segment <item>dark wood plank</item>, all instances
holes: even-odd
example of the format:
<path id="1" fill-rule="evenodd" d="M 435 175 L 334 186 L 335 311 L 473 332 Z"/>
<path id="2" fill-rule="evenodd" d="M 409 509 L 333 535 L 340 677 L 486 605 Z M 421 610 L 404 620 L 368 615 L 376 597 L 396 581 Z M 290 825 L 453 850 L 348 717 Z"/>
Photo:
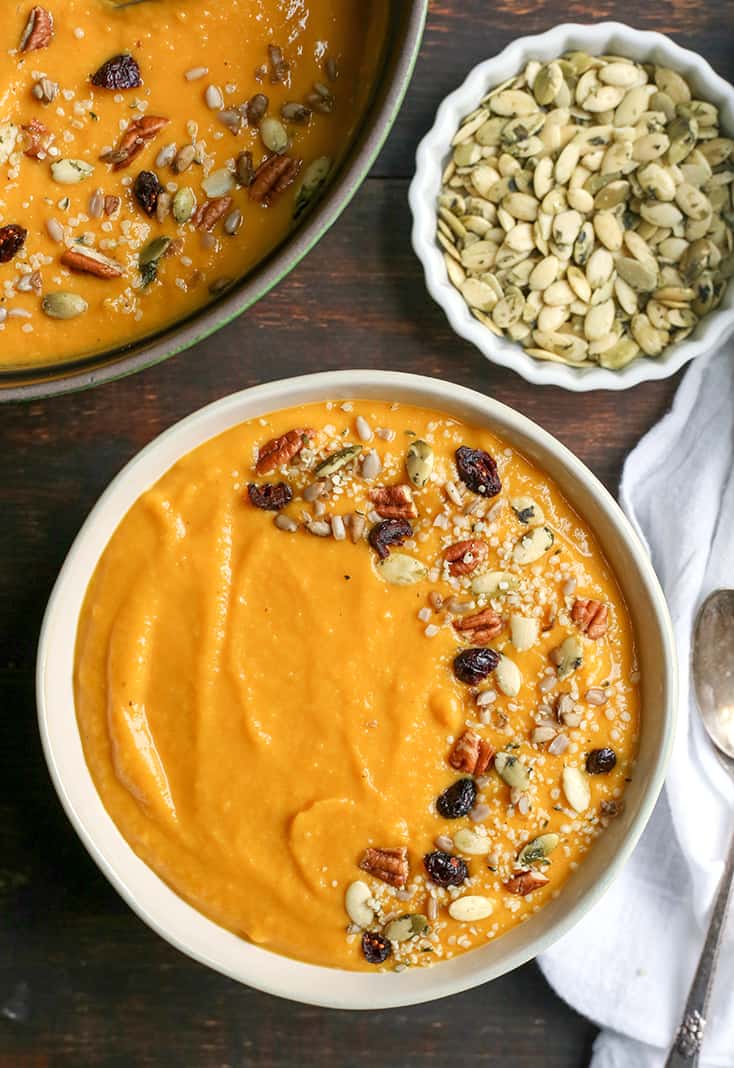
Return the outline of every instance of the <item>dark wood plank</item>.
<path id="1" fill-rule="evenodd" d="M 290 277 L 246 315 L 202 345 L 140 375 L 85 394 L 1 410 L 0 420 L 0 696 L 0 946 L 0 1068 L 61 1068 L 184 1065 L 188 1068 L 319 1065 L 326 1068 L 429 1065 L 433 1068 L 501 1063 L 510 1068 L 574 1068 L 586 1064 L 595 1029 L 554 996 L 533 964 L 488 986 L 441 1003 L 390 1013 L 336 1013 L 292 1005 L 243 988 L 192 963 L 155 936 L 127 909 L 85 853 L 63 815 L 48 780 L 34 723 L 33 662 L 41 615 L 58 568 L 87 511 L 109 480 L 138 449 L 175 420 L 218 396 L 266 379 L 330 368 L 385 367 L 434 374 L 487 392 L 525 412 L 567 443 L 614 490 L 625 454 L 670 404 L 677 378 L 628 392 L 579 395 L 529 386 L 512 373 L 489 365 L 471 346 L 455 338 L 426 292 L 409 240 L 407 183 L 417 142 L 430 124 L 440 98 L 462 80 L 470 65 L 501 48 L 518 33 L 538 32 L 559 20 L 628 16 L 628 5 L 606 2 L 593 13 L 583 6 L 505 0 L 432 3 L 428 31 L 413 86 L 392 136 L 367 182 L 339 223 Z M 639 25 L 668 32 L 704 54 L 724 76 L 734 76 L 734 0 L 720 0 L 711 7 L 692 0 L 640 10 Z"/>
<path id="2" fill-rule="evenodd" d="M 562 22 L 589 23 L 612 20 L 667 34 L 682 46 L 700 53 L 725 79 L 734 80 L 734 50 L 732 46 L 734 19 L 734 0 L 718 0 L 709 6 L 697 0 L 678 0 L 633 6 L 626 0 L 606 0 L 593 4 L 575 1 L 569 4 L 539 0 L 498 0 L 494 3 L 478 0 L 457 3 L 453 0 L 432 0 L 426 32 L 413 83 L 397 123 L 375 168 L 376 175 L 409 176 L 412 172 L 413 152 L 419 140 L 431 125 L 437 106 L 446 95 L 457 87 L 475 64 L 496 54 L 518 37 L 541 33 Z"/>

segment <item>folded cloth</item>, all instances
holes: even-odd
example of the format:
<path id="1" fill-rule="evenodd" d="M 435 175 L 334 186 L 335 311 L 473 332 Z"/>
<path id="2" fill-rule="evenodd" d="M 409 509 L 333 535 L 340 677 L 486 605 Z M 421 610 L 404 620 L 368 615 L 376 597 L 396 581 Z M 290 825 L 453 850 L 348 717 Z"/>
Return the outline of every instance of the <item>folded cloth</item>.
<path id="1" fill-rule="evenodd" d="M 538 961 L 548 981 L 569 1004 L 601 1026 L 589 1068 L 660 1068 L 678 1026 L 704 937 L 728 842 L 734 827 L 734 787 L 716 758 L 696 714 L 689 669 L 692 628 L 699 605 L 708 593 L 720 586 L 734 586 L 734 347 L 731 343 L 718 352 L 693 363 L 677 393 L 672 410 L 639 443 L 625 462 L 620 494 L 621 504 L 650 552 L 670 608 L 679 658 L 680 706 L 678 729 L 665 786 L 652 818 L 633 855 L 611 889 L 585 919 Z M 734 1067 L 734 922 L 728 923 L 710 1007 L 701 1064 Z"/>

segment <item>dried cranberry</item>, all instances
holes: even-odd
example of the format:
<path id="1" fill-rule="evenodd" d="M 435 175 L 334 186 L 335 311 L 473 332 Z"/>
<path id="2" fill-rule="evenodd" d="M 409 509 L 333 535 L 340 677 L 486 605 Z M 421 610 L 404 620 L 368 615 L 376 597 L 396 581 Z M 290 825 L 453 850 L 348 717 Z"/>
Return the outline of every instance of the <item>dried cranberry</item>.
<path id="1" fill-rule="evenodd" d="M 470 490 L 486 497 L 495 497 L 501 490 L 501 482 L 495 460 L 485 451 L 464 446 L 460 446 L 456 451 L 455 456 L 459 477 Z"/>
<path id="2" fill-rule="evenodd" d="M 266 483 L 258 485 L 251 482 L 248 486 L 248 495 L 251 502 L 255 507 L 265 510 L 277 511 L 283 508 L 291 501 L 293 496 L 290 486 L 283 481 L 276 484 Z"/>
<path id="3" fill-rule="evenodd" d="M 468 868 L 466 862 L 462 859 L 451 855 L 445 852 L 437 850 L 424 856 L 424 866 L 432 882 L 441 887 L 461 886 L 468 877 Z"/>
<path id="4" fill-rule="evenodd" d="M 156 174 L 149 171 L 141 171 L 136 178 L 134 185 L 134 196 L 143 211 L 150 217 L 155 214 L 159 196 L 163 192 L 163 188 Z"/>
<path id="5" fill-rule="evenodd" d="M 20 251 L 24 244 L 27 236 L 27 230 L 19 225 L 13 224 L 0 227 L 0 263 L 4 263 L 8 262 Z"/>
<path id="6" fill-rule="evenodd" d="M 605 774 L 612 770 L 616 764 L 617 760 L 615 751 L 609 747 L 595 749 L 589 752 L 586 759 L 586 769 L 589 774 Z"/>
<path id="7" fill-rule="evenodd" d="M 362 949 L 365 959 L 372 964 L 381 964 L 390 957 L 392 950 L 390 941 L 382 935 L 376 932 L 367 931 L 363 934 L 362 941 Z"/>
<path id="8" fill-rule="evenodd" d="M 454 675 L 460 681 L 469 685 L 477 684 L 488 676 L 498 666 L 500 658 L 498 653 L 494 649 L 483 647 L 471 647 L 458 653 L 453 662 Z"/>
<path id="9" fill-rule="evenodd" d="M 437 811 L 444 819 L 457 819 L 467 815 L 476 802 L 477 790 L 475 782 L 470 778 L 463 778 L 456 781 L 439 796 L 436 803 Z"/>
<path id="10" fill-rule="evenodd" d="M 411 524 L 406 519 L 392 518 L 383 520 L 371 528 L 368 538 L 369 542 L 381 559 L 385 559 L 389 554 L 389 546 L 401 544 L 413 535 L 413 530 Z"/>
<path id="11" fill-rule="evenodd" d="M 141 71 L 137 62 L 129 53 L 123 53 L 115 56 L 106 61 L 91 77 L 91 83 L 98 87 L 117 91 L 136 88 L 142 85 Z"/>

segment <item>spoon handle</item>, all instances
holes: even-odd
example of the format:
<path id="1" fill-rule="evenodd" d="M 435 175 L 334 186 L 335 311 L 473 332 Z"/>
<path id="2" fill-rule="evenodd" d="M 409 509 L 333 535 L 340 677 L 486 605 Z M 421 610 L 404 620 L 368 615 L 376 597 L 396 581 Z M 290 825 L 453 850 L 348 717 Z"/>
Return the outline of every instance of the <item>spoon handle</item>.
<path id="1" fill-rule="evenodd" d="M 729 847 L 724 870 L 718 889 L 708 930 L 695 975 L 692 982 L 682 1021 L 664 1068 L 694 1068 L 698 1065 L 706 1022 L 706 1014 L 725 924 L 726 917 L 734 880 L 734 835 Z"/>

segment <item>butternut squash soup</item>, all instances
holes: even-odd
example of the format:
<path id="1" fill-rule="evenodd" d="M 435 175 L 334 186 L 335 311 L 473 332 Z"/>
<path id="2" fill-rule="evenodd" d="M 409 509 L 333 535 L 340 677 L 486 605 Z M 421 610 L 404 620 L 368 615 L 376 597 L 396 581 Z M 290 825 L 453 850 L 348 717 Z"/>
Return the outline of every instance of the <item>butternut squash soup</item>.
<path id="1" fill-rule="evenodd" d="M 639 720 L 638 676 L 633 632 L 624 599 L 592 532 L 545 474 L 490 432 L 417 407 L 363 400 L 306 405 L 240 424 L 179 460 L 128 512 L 103 553 L 88 589 L 78 629 L 75 666 L 76 709 L 86 760 L 104 805 L 132 848 L 181 896 L 219 924 L 268 949 L 306 961 L 352 969 L 420 967 L 488 943 L 554 898 L 603 827 L 621 811 L 625 783 L 634 773 Z"/>
<path id="2" fill-rule="evenodd" d="M 0 367 L 35 366 L 110 350 L 154 333 L 203 306 L 270 252 L 309 209 L 349 144 L 373 88 L 386 33 L 388 0 L 230 0 L 217 4 L 197 0 L 48 0 L 48 5 L 4 4 L 0 43 Z"/>

